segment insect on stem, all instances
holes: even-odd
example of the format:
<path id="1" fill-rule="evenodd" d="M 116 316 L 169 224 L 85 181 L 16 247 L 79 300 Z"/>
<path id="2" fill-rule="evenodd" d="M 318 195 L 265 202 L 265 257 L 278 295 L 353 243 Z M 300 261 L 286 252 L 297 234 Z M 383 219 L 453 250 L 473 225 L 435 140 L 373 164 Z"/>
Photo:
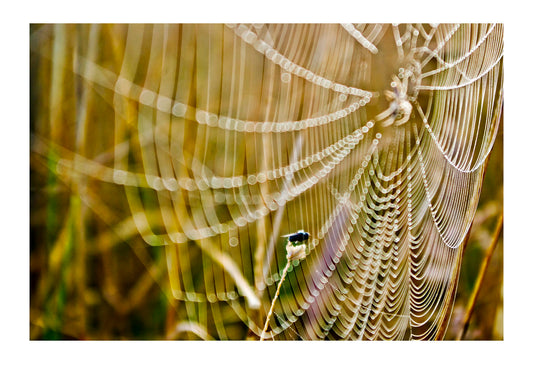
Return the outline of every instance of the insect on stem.
<path id="1" fill-rule="evenodd" d="M 286 256 L 287 262 L 283 271 L 274 297 L 272 301 L 271 306 L 266 319 L 264 327 L 261 334 L 260 341 L 263 341 L 272 315 L 275 303 L 279 295 L 282 283 L 284 281 L 292 261 L 306 258 L 306 243 L 309 238 L 309 233 L 302 230 L 289 235 L 283 236 L 288 238 L 286 248 Z"/>

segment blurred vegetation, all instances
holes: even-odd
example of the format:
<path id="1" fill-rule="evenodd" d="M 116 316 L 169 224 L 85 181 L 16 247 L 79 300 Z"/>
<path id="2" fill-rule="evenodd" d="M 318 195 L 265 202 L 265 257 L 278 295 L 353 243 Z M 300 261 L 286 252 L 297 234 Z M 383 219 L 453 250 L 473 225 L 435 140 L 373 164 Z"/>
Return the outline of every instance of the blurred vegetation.
<path id="1" fill-rule="evenodd" d="M 489 159 L 479 203 L 464 254 L 454 309 L 445 339 L 456 339 L 461 330 L 466 309 L 476 281 L 480 272 L 480 266 L 494 235 L 499 216 L 503 214 L 503 124 L 500 124 L 499 132 Z M 468 328 L 462 339 L 469 340 L 503 340 L 503 228 L 499 235 L 496 247 L 491 258 L 479 292 Z"/>
<path id="2" fill-rule="evenodd" d="M 50 25 L 32 25 L 30 29 L 31 46 L 30 57 L 30 147 L 30 339 L 210 339 L 209 332 L 197 323 L 181 320 L 194 312 L 201 323 L 209 322 L 230 339 L 247 337 L 248 329 L 228 303 L 213 306 L 174 299 L 170 290 L 165 249 L 161 246 L 149 246 L 138 233 L 132 220 L 123 187 L 77 175 L 69 171 L 61 157 L 67 156 L 75 160 L 80 154 L 109 167 L 113 158 L 112 145 L 105 142 L 113 139 L 113 127 L 93 127 L 102 120 L 114 118 L 112 90 L 95 86 L 88 87 L 80 76 L 70 70 L 57 66 L 58 62 L 70 68 L 78 63 L 69 52 L 74 51 L 83 56 L 90 56 L 95 47 L 82 42 L 91 38 L 89 29 L 68 25 L 56 26 L 79 36 L 60 43 L 49 37 L 53 29 Z M 464 254 L 454 310 L 448 329 L 446 339 L 455 339 L 461 330 L 462 320 L 485 253 L 491 241 L 498 216 L 503 212 L 503 127 L 501 127 L 489 161 L 479 205 Z M 503 339 L 503 232 L 481 287 L 465 339 Z M 119 25 L 102 25 L 101 32 L 111 41 L 105 46 L 97 45 L 103 66 L 117 72 L 122 62 L 120 49 L 125 40 L 125 29 Z M 158 201 L 147 192 L 143 201 Z M 146 36 L 141 43 L 151 43 Z M 223 320 L 224 329 L 219 329 Z"/>

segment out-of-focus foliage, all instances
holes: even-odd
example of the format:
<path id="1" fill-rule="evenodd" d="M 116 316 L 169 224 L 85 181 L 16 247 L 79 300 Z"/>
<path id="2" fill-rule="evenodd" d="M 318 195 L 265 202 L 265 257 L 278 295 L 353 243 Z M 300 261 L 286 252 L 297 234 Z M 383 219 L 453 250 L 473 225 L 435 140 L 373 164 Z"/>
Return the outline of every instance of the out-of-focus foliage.
<path id="1" fill-rule="evenodd" d="M 503 127 L 500 126 L 499 134 L 492 151 L 486 173 L 478 207 L 464 255 L 452 319 L 448 328 L 446 339 L 455 339 L 460 331 L 468 302 L 480 270 L 482 260 L 493 238 L 498 217 L 503 214 Z M 470 321 L 468 330 L 462 338 L 469 340 L 503 340 L 503 232 L 499 234 L 497 246 L 492 256 L 477 299 L 474 308 L 473 315 Z"/>

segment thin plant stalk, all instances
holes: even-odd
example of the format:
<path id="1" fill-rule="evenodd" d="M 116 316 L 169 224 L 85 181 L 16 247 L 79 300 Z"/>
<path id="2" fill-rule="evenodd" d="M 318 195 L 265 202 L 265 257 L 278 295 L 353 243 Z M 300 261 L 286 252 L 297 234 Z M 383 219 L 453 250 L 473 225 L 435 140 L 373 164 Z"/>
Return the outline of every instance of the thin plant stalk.
<path id="1" fill-rule="evenodd" d="M 486 251 L 485 256 L 482 262 L 474 288 L 470 296 L 469 302 L 465 314 L 463 318 L 461 330 L 457 336 L 455 340 L 462 340 L 466 333 L 468 329 L 469 324 L 478 295 L 490 261 L 494 251 L 498 242 L 503 223 L 503 213 L 499 217 L 498 222 L 496 226 L 491 243 Z"/>
<path id="2" fill-rule="evenodd" d="M 271 316 L 272 316 L 275 303 L 279 295 L 281 286 L 286 276 L 291 263 L 292 262 L 288 259 L 286 265 L 284 269 L 273 300 L 272 301 L 271 306 L 266 319 L 264 327 L 261 334 L 260 341 L 263 341 L 264 339 L 265 334 L 268 327 Z"/>

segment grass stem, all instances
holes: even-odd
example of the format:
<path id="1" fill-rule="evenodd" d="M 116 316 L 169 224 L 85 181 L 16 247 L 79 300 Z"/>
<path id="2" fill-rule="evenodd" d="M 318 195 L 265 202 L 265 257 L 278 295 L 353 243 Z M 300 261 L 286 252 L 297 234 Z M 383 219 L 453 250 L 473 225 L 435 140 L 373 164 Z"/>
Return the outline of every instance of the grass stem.
<path id="1" fill-rule="evenodd" d="M 282 275 L 278 285 L 277 290 L 271 304 L 271 306 L 266 319 L 264 327 L 261 334 L 260 341 L 263 341 L 264 339 L 265 334 L 269 324 L 270 319 L 272 315 L 275 303 L 279 295 L 281 286 L 286 276 L 291 263 L 291 261 L 287 259 L 287 263 L 282 273 Z"/>
<path id="2" fill-rule="evenodd" d="M 475 304 L 478 297 L 481 286 L 488 267 L 490 261 L 494 251 L 498 242 L 503 223 L 503 213 L 499 217 L 493 236 L 491 243 L 486 251 L 485 256 L 482 262 L 474 288 L 471 294 L 465 314 L 463 320 L 461 330 L 457 336 L 455 340 L 462 340 L 466 333 L 470 322 Z"/>

